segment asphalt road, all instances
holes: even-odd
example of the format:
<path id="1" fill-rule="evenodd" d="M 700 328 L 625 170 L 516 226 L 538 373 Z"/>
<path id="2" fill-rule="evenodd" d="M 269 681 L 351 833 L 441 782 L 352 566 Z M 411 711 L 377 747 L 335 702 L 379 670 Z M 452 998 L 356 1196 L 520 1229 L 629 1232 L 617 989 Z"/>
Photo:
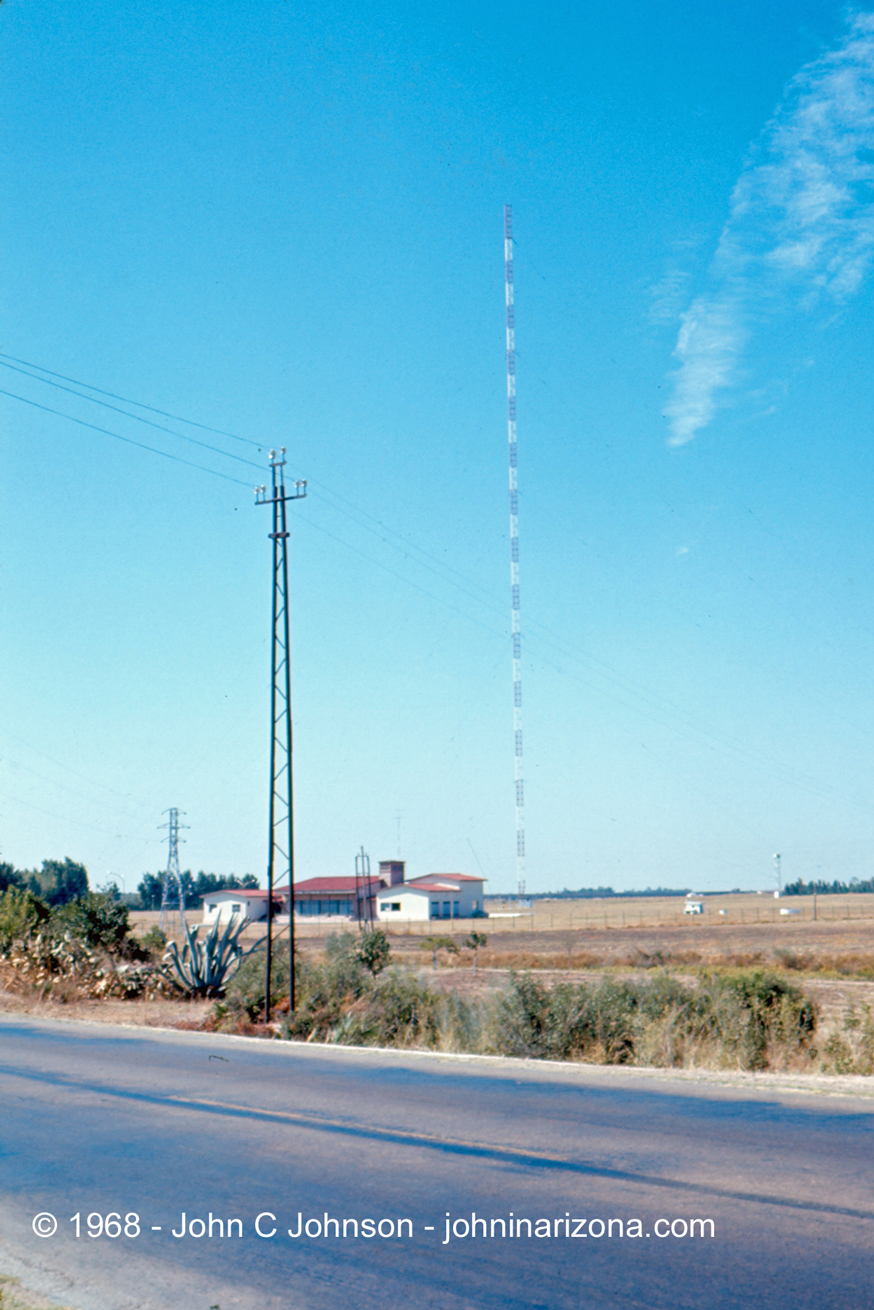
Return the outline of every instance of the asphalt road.
<path id="1" fill-rule="evenodd" d="M 79 1310 L 367 1310 L 371 1307 L 497 1310 L 662 1310 L 869 1310 L 874 1304 L 873 1099 L 691 1081 L 638 1071 L 357 1051 L 0 1016 L 0 1265 Z M 137 1216 L 119 1236 L 88 1236 L 88 1216 Z M 31 1222 L 42 1211 L 58 1219 L 54 1236 L 37 1237 Z M 693 1220 L 712 1220 L 702 1235 L 689 1232 Z M 213 1236 L 198 1234 L 212 1215 Z"/>

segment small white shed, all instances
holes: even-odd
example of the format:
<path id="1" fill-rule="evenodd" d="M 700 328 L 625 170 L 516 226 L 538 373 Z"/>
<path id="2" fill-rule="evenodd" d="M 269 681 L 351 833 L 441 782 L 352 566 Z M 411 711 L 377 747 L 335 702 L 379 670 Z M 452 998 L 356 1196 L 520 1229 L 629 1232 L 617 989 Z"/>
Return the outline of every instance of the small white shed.
<path id="1" fill-rule="evenodd" d="M 213 925 L 218 922 L 225 925 L 233 916 L 238 922 L 263 920 L 267 918 L 268 895 L 266 890 L 252 890 L 232 889 L 209 893 L 203 897 L 203 925 Z"/>

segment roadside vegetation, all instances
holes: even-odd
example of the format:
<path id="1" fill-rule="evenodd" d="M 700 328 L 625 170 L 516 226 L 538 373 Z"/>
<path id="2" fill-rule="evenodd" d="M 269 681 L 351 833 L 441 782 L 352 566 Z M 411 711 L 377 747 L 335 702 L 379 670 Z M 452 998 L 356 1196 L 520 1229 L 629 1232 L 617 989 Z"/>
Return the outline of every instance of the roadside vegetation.
<path id="1" fill-rule="evenodd" d="M 590 982 L 546 982 L 532 974 L 512 972 L 505 989 L 468 997 L 429 986 L 429 973 L 395 965 L 381 931 L 361 936 L 347 932 L 329 937 L 324 957 L 299 956 L 296 971 L 296 1011 L 288 1017 L 288 948 L 275 952 L 271 1005 L 276 1025 L 264 1028 L 264 952 L 245 960 L 214 1007 L 210 1029 L 319 1042 L 670 1068 L 703 1068 L 871 1074 L 874 1070 L 874 1020 L 868 1007 L 847 1010 L 840 1025 L 819 1044 L 816 1005 L 784 971 L 759 967 L 702 970 L 695 978 L 680 978 L 660 964 L 642 976 L 619 978 L 606 974 Z M 380 940 L 377 964 L 367 960 Z"/>
<path id="2" fill-rule="evenodd" d="M 213 998 L 222 995 L 224 984 L 247 954 L 239 940 L 244 924 L 232 921 L 221 929 L 218 923 L 201 939 L 201 929 L 184 926 L 185 939 L 181 949 L 154 926 L 141 938 L 132 933 L 129 906 L 122 901 L 114 883 L 96 891 L 89 890 L 87 869 L 70 859 L 44 861 L 41 870 L 17 870 L 7 863 L 0 863 L 0 983 L 7 991 L 65 1003 L 89 999 Z"/>
<path id="3" fill-rule="evenodd" d="M 160 933 L 142 941 L 131 934 L 127 909 L 105 892 L 86 892 L 52 905 L 27 888 L 11 885 L 0 896 L 0 981 L 7 990 L 52 999 L 62 1003 L 85 998 L 132 998 L 172 994 L 177 988 L 171 971 L 163 960 L 163 942 Z"/>
<path id="4" fill-rule="evenodd" d="M 263 940 L 244 948 L 237 923 L 187 931 L 180 948 L 154 927 L 142 938 L 132 933 L 128 907 L 109 889 L 89 891 L 86 871 L 69 859 L 44 862 L 42 870 L 19 873 L 0 865 L 0 987 L 21 997 L 62 1004 L 84 1000 L 212 1000 L 207 1029 L 302 1041 L 671 1068 L 710 1068 L 874 1075 L 874 1019 L 869 1005 L 849 1004 L 823 1027 L 816 1003 L 805 989 L 805 978 L 874 979 L 874 957 L 858 954 L 827 956 L 784 949 L 705 960 L 695 951 L 635 950 L 624 956 L 582 951 L 570 935 L 546 952 L 498 950 L 483 932 L 397 941 L 395 955 L 384 931 L 335 933 L 320 952 L 302 950 L 296 958 L 296 1008 L 289 1013 L 288 948 L 279 940 L 274 946 L 270 1026 L 265 1025 L 265 956 Z M 480 981 L 467 988 L 446 983 L 459 965 Z"/>

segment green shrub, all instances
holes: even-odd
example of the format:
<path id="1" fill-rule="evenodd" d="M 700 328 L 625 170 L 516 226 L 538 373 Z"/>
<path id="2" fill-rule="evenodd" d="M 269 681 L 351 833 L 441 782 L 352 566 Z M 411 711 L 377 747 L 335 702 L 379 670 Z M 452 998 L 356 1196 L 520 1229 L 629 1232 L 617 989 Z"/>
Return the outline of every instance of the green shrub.
<path id="1" fill-rule="evenodd" d="M 10 888 L 24 889 L 26 882 L 26 876 L 15 870 L 14 866 L 10 863 L 5 861 L 0 861 L 0 894 Z"/>
<path id="2" fill-rule="evenodd" d="M 120 962 L 105 953 L 96 951 L 69 933 L 61 934 L 56 931 L 36 933 L 23 940 L 14 941 L 4 958 L 11 969 L 11 976 L 7 981 L 19 988 L 38 990 L 41 995 L 52 996 L 62 1000 L 83 996 L 94 998 L 116 997 L 124 999 L 173 993 L 174 985 L 164 965 Z"/>
<path id="3" fill-rule="evenodd" d="M 840 1029 L 831 1033 L 823 1047 L 823 1059 L 820 1067 L 823 1072 L 845 1075 L 871 1075 L 874 1071 L 874 1020 L 870 1006 L 863 1004 L 860 1013 L 852 1002 L 844 1011 Z"/>
<path id="4" fill-rule="evenodd" d="M 771 1052 L 779 1052 L 782 1061 L 797 1056 L 809 1047 L 816 1029 L 816 1011 L 814 1003 L 804 995 L 800 988 L 773 971 L 757 969 L 739 969 L 720 974 L 705 974 L 700 983 L 696 1035 L 707 1039 L 721 1051 L 723 1063 L 751 1070 L 764 1069 L 772 1063 Z"/>
<path id="5" fill-rule="evenodd" d="M 215 1006 L 215 1017 L 220 1026 L 227 1030 L 262 1021 L 264 1015 L 266 983 L 266 951 L 260 948 L 243 959 L 236 971 L 226 984 L 224 998 Z M 288 1009 L 289 987 L 288 944 L 274 942 L 272 952 L 271 975 L 271 1012 L 277 1012 Z"/>
<path id="6" fill-rule="evenodd" d="M 529 975 L 512 975 L 509 988 L 502 1001 L 496 1037 L 498 1053 L 536 1058 L 561 1059 L 595 1055 L 607 1063 L 627 1063 L 634 1058 L 635 1021 L 641 985 L 606 979 L 598 985 L 559 983 L 549 988 Z"/>
<path id="7" fill-rule="evenodd" d="M 393 971 L 383 974 L 340 1014 L 335 1024 L 326 1031 L 325 1039 L 335 1043 L 367 1046 L 434 1047 L 437 1041 L 438 1027 L 437 1016 L 439 999 L 435 993 L 421 984 L 412 975 Z"/>
<path id="8" fill-rule="evenodd" d="M 162 956 L 166 948 L 168 939 L 166 934 L 156 925 L 148 930 L 139 940 L 139 944 L 142 949 L 150 953 L 154 952 Z"/>
<path id="9" fill-rule="evenodd" d="M 388 957 L 389 945 L 384 933 L 378 931 L 361 936 L 350 932 L 331 934 L 327 940 L 324 960 L 317 963 L 300 954 L 296 959 L 295 978 L 296 1010 L 288 1025 L 288 1035 L 325 1038 L 341 1021 L 348 1008 L 373 989 Z M 243 962 L 228 984 L 225 996 L 215 1015 L 223 1027 L 232 1028 L 260 1021 L 264 1012 L 266 981 L 266 951 L 260 949 Z M 288 946 L 278 942 L 274 945 L 271 974 L 271 1011 L 288 1010 Z"/>
<path id="10" fill-rule="evenodd" d="M 817 1022 L 814 1004 L 796 987 L 772 972 L 738 970 L 726 975 L 709 975 L 694 989 L 665 974 L 641 980 L 604 980 L 597 985 L 559 983 L 549 988 L 529 975 L 511 977 L 510 987 L 500 1000 L 490 1040 L 495 1053 L 535 1058 L 566 1059 L 581 1058 L 606 1063 L 649 1063 L 669 1066 L 699 1061 L 755 1070 L 808 1057 Z"/>
<path id="11" fill-rule="evenodd" d="M 128 908 L 104 892 L 90 892 L 52 910 L 49 928 L 51 932 L 60 935 L 70 934 L 92 949 L 105 951 L 114 955 L 129 955 L 136 952 L 136 945 L 127 939 L 130 930 Z"/>
<path id="12" fill-rule="evenodd" d="M 459 951 L 458 946 L 452 937 L 448 936 L 432 935 L 422 939 L 421 946 L 432 953 L 432 965 L 436 971 L 438 963 L 438 952 L 442 950 L 449 954 L 457 955 Z"/>
<path id="13" fill-rule="evenodd" d="M 486 946 L 488 938 L 486 934 L 472 931 L 465 940 L 463 944 L 466 948 L 473 951 L 474 955 L 474 973 L 478 968 L 478 953 L 479 949 Z"/>
<path id="14" fill-rule="evenodd" d="M 664 1066 L 725 1066 L 751 1070 L 790 1065 L 809 1066 L 817 1056 L 812 1044 L 816 1029 L 816 1008 L 800 989 L 776 973 L 758 969 L 706 974 L 692 987 L 665 973 L 625 981 L 607 977 L 597 984 L 560 982 L 550 987 L 528 974 L 512 975 L 507 989 L 496 995 L 472 999 L 436 992 L 410 973 L 390 968 L 375 974 L 362 962 L 359 937 L 345 933 L 330 937 L 323 961 L 299 957 L 296 969 L 296 1009 L 284 1025 L 283 1036 L 307 1040 L 506 1055 L 527 1058 Z M 215 1015 L 223 1027 L 231 1028 L 259 1021 L 264 1007 L 264 951 L 242 963 Z M 861 1017 L 847 1014 L 843 1030 L 826 1044 L 825 1058 L 836 1071 L 864 1072 L 874 1069 L 874 1019 L 866 1009 Z M 272 1008 L 287 1007 L 287 949 L 277 956 Z"/>
<path id="15" fill-rule="evenodd" d="M 359 938 L 354 934 L 346 932 L 328 937 L 324 962 L 315 962 L 300 956 L 296 962 L 296 1010 L 290 1021 L 289 1034 L 314 1039 L 319 1035 L 325 1041 L 349 1008 L 375 987 L 376 977 L 363 963 L 359 950 Z"/>
<path id="16" fill-rule="evenodd" d="M 48 919 L 50 911 L 47 906 L 29 891 L 10 886 L 0 896 L 0 954 L 6 955 L 14 941 L 27 938 L 43 923 Z"/>
<path id="17" fill-rule="evenodd" d="M 374 975 L 380 973 L 388 964 L 390 957 L 390 945 L 386 933 L 382 930 L 371 930 L 358 940 L 357 955 L 362 964 Z"/>

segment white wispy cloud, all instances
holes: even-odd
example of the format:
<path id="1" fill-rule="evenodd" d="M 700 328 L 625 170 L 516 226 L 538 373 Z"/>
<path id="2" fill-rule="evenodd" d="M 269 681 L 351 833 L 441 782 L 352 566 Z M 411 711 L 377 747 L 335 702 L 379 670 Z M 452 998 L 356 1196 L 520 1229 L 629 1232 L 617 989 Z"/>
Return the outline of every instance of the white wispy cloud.
<path id="1" fill-rule="evenodd" d="M 681 309 L 687 298 L 687 289 L 690 278 L 688 271 L 681 269 L 671 269 L 649 288 L 650 300 L 650 321 L 657 324 L 675 322 Z"/>
<path id="2" fill-rule="evenodd" d="M 751 319 L 780 311 L 791 294 L 792 302 L 810 309 L 823 295 L 840 304 L 858 290 L 874 259 L 874 13 L 854 13 L 841 44 L 801 70 L 787 87 L 784 99 L 753 149 L 732 195 L 729 216 L 707 275 L 707 289 L 684 312 L 674 353 L 680 364 L 673 376 L 673 396 L 665 411 L 671 422 L 671 445 L 686 444 L 715 416 L 719 395 L 735 382 Z"/>

